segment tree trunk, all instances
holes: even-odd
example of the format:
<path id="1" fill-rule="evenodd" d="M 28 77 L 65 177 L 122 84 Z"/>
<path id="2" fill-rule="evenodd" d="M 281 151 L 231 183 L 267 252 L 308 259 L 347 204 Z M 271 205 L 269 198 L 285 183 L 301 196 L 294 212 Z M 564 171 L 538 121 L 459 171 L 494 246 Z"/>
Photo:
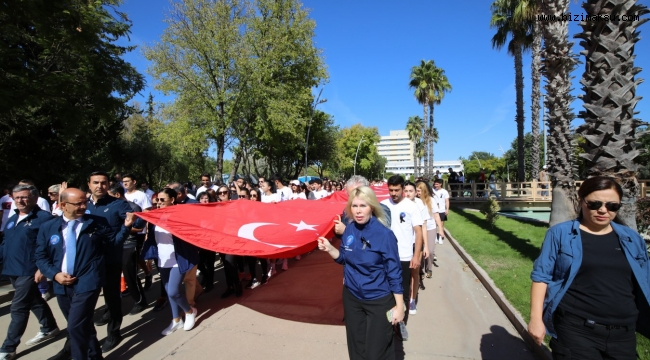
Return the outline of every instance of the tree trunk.
<path id="1" fill-rule="evenodd" d="M 538 21 L 533 21 L 533 33 L 531 73 L 532 86 L 531 123 L 532 146 L 531 153 L 531 180 L 538 180 L 538 174 L 540 167 L 539 125 L 540 101 L 541 96 L 540 87 L 541 48 L 541 38 L 542 38 L 540 22 Z"/>
<path id="2" fill-rule="evenodd" d="M 572 43 L 568 39 L 568 21 L 544 21 L 542 25 L 544 41 L 543 60 L 543 73 L 547 80 L 545 87 L 546 91 L 545 106 L 548 111 L 548 137 L 549 149 L 548 156 L 549 174 L 552 180 L 553 194 L 550 223 L 551 226 L 577 217 L 579 204 L 575 187 L 576 168 L 570 123 L 575 117 L 570 107 L 573 98 L 570 93 L 572 83 L 570 75 L 576 64 L 576 60 L 571 52 Z M 540 0 L 540 13 L 550 17 L 568 13 L 569 0 Z"/>
<path id="3" fill-rule="evenodd" d="M 517 148 L 518 170 L 518 181 L 522 182 L 526 181 L 525 174 L 525 165 L 524 167 L 525 157 L 524 130 L 524 99 L 523 90 L 524 86 L 523 77 L 523 59 L 521 46 L 516 46 L 514 54 L 515 66 L 516 105 L 516 119 L 518 144 Z"/>
<path id="4" fill-rule="evenodd" d="M 225 135 L 218 135 L 215 140 L 217 153 L 216 160 L 216 167 L 215 172 L 216 180 L 223 181 L 223 159 L 225 151 Z"/>
<path id="5" fill-rule="evenodd" d="M 435 141 L 433 132 L 435 128 L 434 127 L 434 104 L 432 101 L 429 105 L 429 131 L 428 135 L 429 139 L 428 147 L 429 145 L 428 153 L 430 164 L 429 172 L 432 176 L 434 173 L 434 145 Z"/>
<path id="6" fill-rule="evenodd" d="M 238 171 L 239 166 L 242 159 L 242 152 L 241 148 L 237 148 L 235 152 L 235 157 L 233 160 L 233 165 L 229 175 L 229 180 L 230 182 L 234 181 L 234 178 Z"/>
<path id="7" fill-rule="evenodd" d="M 429 141 L 427 128 L 426 121 L 427 117 L 428 105 L 426 102 L 423 106 L 424 117 L 423 120 L 425 123 L 423 127 L 423 140 L 425 144 L 424 165 L 423 174 L 426 178 L 430 179 L 432 174 L 430 171 L 429 166 L 429 160 L 428 141 Z"/>
<path id="8" fill-rule="evenodd" d="M 623 188 L 622 207 L 617 214 L 617 220 L 636 231 L 636 199 L 640 188 L 635 177 L 639 167 L 633 160 L 641 153 L 637 148 L 638 128 L 648 124 L 634 118 L 636 105 L 640 98 L 636 96 L 636 88 L 642 81 L 634 76 L 642 70 L 634 65 L 634 46 L 639 40 L 638 27 L 649 19 L 641 17 L 649 12 L 646 6 L 633 1 L 590 0 L 582 5 L 588 15 L 597 18 L 607 17 L 620 20 L 581 22 L 583 32 L 575 36 L 584 40 L 579 43 L 586 50 L 580 53 L 585 56 L 585 70 L 581 82 L 585 94 L 580 96 L 583 101 L 585 110 L 579 114 L 586 122 L 576 130 L 586 140 L 583 146 L 586 153 L 580 155 L 587 160 L 586 172 L 588 177 L 597 176 L 613 177 Z M 625 21 L 637 17 L 641 20 Z"/>

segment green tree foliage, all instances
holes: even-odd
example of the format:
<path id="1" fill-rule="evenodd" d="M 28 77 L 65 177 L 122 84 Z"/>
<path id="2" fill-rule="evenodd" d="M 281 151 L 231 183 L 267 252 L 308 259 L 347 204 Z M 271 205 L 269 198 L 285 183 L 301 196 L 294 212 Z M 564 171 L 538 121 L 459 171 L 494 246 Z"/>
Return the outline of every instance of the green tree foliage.
<path id="1" fill-rule="evenodd" d="M 131 24 L 126 15 L 116 10 L 121 0 L 80 1 L 71 0 L 47 1 L 24 0 L 4 2 L 0 7 L 0 35 L 3 45 L 0 49 L 0 124 L 3 140 L 0 144 L 0 157 L 6 160 L 0 164 L 0 177 L 5 181 L 25 177 L 33 178 L 41 188 L 62 180 L 72 181 L 76 185 L 84 184 L 86 175 L 93 170 L 109 168 L 114 161 L 121 157 L 118 136 L 133 109 L 126 104 L 143 86 L 143 77 L 120 57 L 134 48 L 115 45 L 118 39 L 129 34 Z"/>
<path id="2" fill-rule="evenodd" d="M 486 178 L 492 170 L 496 171 L 497 177 L 507 178 L 507 171 L 504 159 L 496 157 L 495 155 L 488 152 L 478 151 L 474 151 L 466 158 L 460 157 L 464 168 L 465 181 L 468 182 L 471 180 L 476 182 L 478 181 L 481 167 L 485 170 Z"/>
<path id="3" fill-rule="evenodd" d="M 159 82 L 158 89 L 175 94 L 174 109 L 180 109 L 170 121 L 187 123 L 187 128 L 200 128 L 207 140 L 216 146 L 216 173 L 219 177 L 223 172 L 223 155 L 229 143 L 235 155 L 233 171 L 237 171 L 242 161 L 252 163 L 254 168 L 263 158 L 267 172 L 293 176 L 302 158 L 313 98 L 311 90 L 327 77 L 320 51 L 312 43 L 315 25 L 297 0 L 184 0 L 171 3 L 172 9 L 167 20 L 168 26 L 160 42 L 146 49 L 145 54 L 152 62 L 151 73 Z M 313 122 L 327 123 L 326 118 L 322 117 Z M 323 159 L 313 158 L 315 163 Z"/>
<path id="4" fill-rule="evenodd" d="M 348 178 L 353 175 L 355 155 L 358 147 L 359 149 L 356 166 L 356 173 L 367 178 L 378 178 L 383 174 L 386 162 L 384 158 L 378 155 L 376 144 L 381 140 L 377 127 L 363 127 L 360 123 L 347 128 L 341 129 L 337 141 L 336 153 L 338 170 L 343 178 Z M 363 140 L 360 146 L 358 145 L 363 135 Z"/>

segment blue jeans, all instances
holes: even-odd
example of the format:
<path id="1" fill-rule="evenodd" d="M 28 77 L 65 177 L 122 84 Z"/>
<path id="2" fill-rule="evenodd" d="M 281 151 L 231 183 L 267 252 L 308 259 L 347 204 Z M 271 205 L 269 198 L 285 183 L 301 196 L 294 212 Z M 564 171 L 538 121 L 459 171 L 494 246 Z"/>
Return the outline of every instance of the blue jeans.
<path id="1" fill-rule="evenodd" d="M 57 329 L 57 324 L 50 308 L 47 303 L 42 297 L 37 285 L 34 281 L 34 276 L 9 276 L 11 282 L 15 290 L 14 296 L 10 308 L 11 316 L 11 320 L 7 331 L 7 335 L 0 351 L 5 352 L 15 352 L 20 340 L 26 329 L 30 310 L 34 313 L 41 326 L 41 331 L 46 333 Z"/>
<path id="2" fill-rule="evenodd" d="M 190 312 L 190 306 L 186 298 L 185 292 L 182 287 L 182 285 L 184 274 L 181 274 L 178 267 L 174 267 L 172 268 L 161 268 L 159 269 L 163 284 L 168 296 L 169 303 L 172 311 L 173 318 L 178 318 L 182 316 L 179 311 L 179 307 L 184 312 Z"/>

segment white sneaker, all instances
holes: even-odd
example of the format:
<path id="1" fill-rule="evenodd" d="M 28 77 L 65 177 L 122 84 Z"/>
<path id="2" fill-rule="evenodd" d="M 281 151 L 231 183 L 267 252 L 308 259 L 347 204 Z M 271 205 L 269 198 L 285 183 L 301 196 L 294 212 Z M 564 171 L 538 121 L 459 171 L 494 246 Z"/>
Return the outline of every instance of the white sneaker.
<path id="1" fill-rule="evenodd" d="M 417 313 L 416 304 L 415 300 L 411 299 L 410 301 L 409 308 L 409 315 L 416 315 Z"/>
<path id="2" fill-rule="evenodd" d="M 55 337 L 56 336 L 60 333 L 60 331 L 57 327 L 57 329 L 53 330 L 48 333 L 39 332 L 35 337 L 27 341 L 26 341 L 25 345 L 28 346 L 33 346 L 48 340 Z M 1 356 L 0 359 L 2 359 Z"/>
<path id="3" fill-rule="evenodd" d="M 185 317 L 185 322 L 183 327 L 185 331 L 189 331 L 190 330 L 194 327 L 197 313 L 197 309 L 193 307 L 191 307 L 192 314 L 186 314 Z"/>
<path id="4" fill-rule="evenodd" d="M 42 294 L 42 298 L 46 301 L 47 301 L 52 297 L 50 293 L 49 292 L 45 292 L 47 293 Z"/>
<path id="5" fill-rule="evenodd" d="M 438 244 L 443 244 L 443 239 L 441 238 L 439 239 L 438 240 Z"/>
<path id="6" fill-rule="evenodd" d="M 282 267 L 281 267 L 283 271 L 289 270 L 288 269 L 288 259 L 285 258 L 282 264 Z"/>
<path id="7" fill-rule="evenodd" d="M 0 352 L 0 360 L 8 360 L 15 359 L 16 357 L 16 353 L 14 352 L 8 353 L 4 352 Z"/>
<path id="8" fill-rule="evenodd" d="M 170 325 L 165 329 L 163 330 L 161 334 L 164 336 L 170 335 L 170 334 L 184 326 L 184 323 L 182 319 L 177 322 L 176 323 L 173 319 Z"/>
<path id="9" fill-rule="evenodd" d="M 271 278 L 274 273 L 275 275 L 276 271 L 275 266 L 272 266 L 269 270 L 267 276 L 269 278 Z"/>

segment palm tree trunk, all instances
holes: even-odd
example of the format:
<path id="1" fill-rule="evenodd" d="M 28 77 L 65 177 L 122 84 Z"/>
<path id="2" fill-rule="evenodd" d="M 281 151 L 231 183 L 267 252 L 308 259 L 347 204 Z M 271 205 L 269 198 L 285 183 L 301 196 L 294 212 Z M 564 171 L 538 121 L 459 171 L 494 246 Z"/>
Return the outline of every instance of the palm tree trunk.
<path id="1" fill-rule="evenodd" d="M 434 169 L 434 146 L 435 140 L 433 135 L 434 125 L 434 104 L 432 101 L 429 105 L 429 146 L 430 168 L 430 173 L 433 174 L 434 172 L 433 167 Z"/>
<path id="2" fill-rule="evenodd" d="M 531 122 L 532 144 L 531 155 L 532 159 L 531 164 L 531 180 L 537 180 L 540 167 L 539 125 L 540 101 L 541 96 L 540 87 L 541 48 L 541 38 L 542 38 L 540 22 L 538 21 L 533 21 L 533 33 L 531 72 L 532 87 Z"/>
<path id="3" fill-rule="evenodd" d="M 570 107 L 573 98 L 570 94 L 571 86 L 571 79 L 570 75 L 576 64 L 576 60 L 571 51 L 572 44 L 568 39 L 568 21 L 544 21 L 542 25 L 544 41 L 543 62 L 543 73 L 547 80 L 545 87 L 546 95 L 544 104 L 548 111 L 548 139 L 549 148 L 548 157 L 549 173 L 553 190 L 550 221 L 551 226 L 577 217 L 579 204 L 575 187 L 576 167 L 570 125 L 575 116 Z M 569 0 L 540 0 L 541 15 L 555 16 L 568 13 Z"/>
<path id="4" fill-rule="evenodd" d="M 426 178 L 430 178 L 432 174 L 429 167 L 429 156 L 428 145 L 425 145 L 424 164 L 424 175 Z M 428 136 L 427 126 L 426 125 L 422 127 L 424 127 L 423 138 L 425 142 L 425 144 L 428 144 L 430 140 Z M 428 105 L 426 102 L 423 106 L 424 118 L 425 123 L 427 118 Z"/>
<path id="5" fill-rule="evenodd" d="M 579 113 L 586 123 L 576 130 L 587 140 L 583 146 L 586 153 L 580 155 L 587 160 L 586 172 L 588 177 L 597 176 L 605 176 L 614 177 L 623 188 L 622 207 L 617 214 L 617 219 L 627 226 L 636 230 L 636 199 L 640 189 L 636 177 L 639 166 L 633 161 L 640 153 L 637 147 L 638 134 L 637 127 L 648 124 L 634 118 L 634 109 L 640 98 L 636 96 L 636 88 L 642 81 L 634 76 L 642 70 L 634 65 L 634 44 L 639 41 L 638 27 L 649 19 L 640 17 L 649 12 L 646 6 L 639 4 L 635 1 L 589 0 L 582 5 L 589 16 L 600 18 L 605 16 L 622 19 L 621 21 L 603 21 L 581 22 L 583 32 L 575 36 L 584 40 L 579 43 L 586 50 L 581 53 L 585 56 L 585 70 L 581 82 L 585 93 L 582 97 L 585 110 Z M 627 19 L 633 19 L 638 16 L 638 21 L 623 21 Z"/>
<path id="6" fill-rule="evenodd" d="M 518 144 L 517 148 L 518 154 L 518 181 L 521 182 L 525 181 L 525 169 L 524 165 L 525 157 L 524 134 L 524 101 L 523 90 L 524 86 L 523 79 L 523 59 L 521 46 L 516 46 L 514 53 L 515 67 L 516 105 L 516 119 Z"/>

